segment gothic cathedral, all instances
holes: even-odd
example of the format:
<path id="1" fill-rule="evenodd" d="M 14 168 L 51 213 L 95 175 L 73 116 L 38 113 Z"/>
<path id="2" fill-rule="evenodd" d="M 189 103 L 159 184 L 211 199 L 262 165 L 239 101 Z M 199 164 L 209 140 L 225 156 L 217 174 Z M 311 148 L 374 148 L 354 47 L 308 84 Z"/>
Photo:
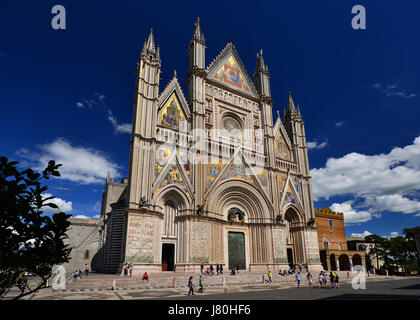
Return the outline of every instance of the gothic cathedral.
<path id="1" fill-rule="evenodd" d="M 120 272 L 123 262 L 133 262 L 137 272 L 175 271 L 180 272 L 198 271 L 200 264 L 221 264 L 230 269 L 234 266 L 248 270 L 271 270 L 288 269 L 298 263 L 307 264 L 311 270 L 321 270 L 310 177 L 304 126 L 299 107 L 295 107 L 291 94 L 282 120 L 277 112 L 277 122 L 273 122 L 270 76 L 261 51 L 258 55 L 252 81 L 233 44 L 229 42 L 214 60 L 206 67 L 205 62 L 205 41 L 198 19 L 188 48 L 189 60 L 187 81 L 188 93 L 186 98 L 176 76 L 160 91 L 161 60 L 159 47 L 155 46 L 153 29 L 145 42 L 137 65 L 135 98 L 130 146 L 129 177 L 117 183 L 108 175 L 103 196 L 101 215 L 102 225 L 100 251 L 100 272 Z"/>

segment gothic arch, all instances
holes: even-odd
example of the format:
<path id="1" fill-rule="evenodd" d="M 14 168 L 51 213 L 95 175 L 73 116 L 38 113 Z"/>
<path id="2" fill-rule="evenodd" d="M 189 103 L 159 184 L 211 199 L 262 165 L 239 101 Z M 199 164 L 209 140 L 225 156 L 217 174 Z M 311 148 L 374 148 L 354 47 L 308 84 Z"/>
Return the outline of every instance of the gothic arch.
<path id="1" fill-rule="evenodd" d="M 287 214 L 292 218 L 291 221 L 293 224 L 297 224 L 302 223 L 305 221 L 302 214 L 297 206 L 293 203 L 290 203 L 288 204 L 282 208 L 281 212 L 284 220 L 285 218 L 286 220 L 286 214 Z"/>
<path id="2" fill-rule="evenodd" d="M 289 265 L 295 265 L 297 262 L 302 264 L 306 262 L 305 238 L 302 221 L 302 217 L 297 208 L 292 204 L 286 207 L 284 211 L 284 221 L 286 228 L 286 240 L 287 251 L 292 250 L 287 254 L 293 256 L 293 259 L 288 258 Z"/>
<path id="3" fill-rule="evenodd" d="M 166 201 L 172 201 L 178 208 L 179 209 L 186 209 L 190 207 L 190 201 L 187 195 L 184 190 L 175 185 L 169 185 L 161 190 L 159 193 L 154 196 L 154 204 L 162 208 L 164 207 Z"/>
<path id="4" fill-rule="evenodd" d="M 223 219 L 227 220 L 227 213 L 230 208 L 237 207 L 245 212 L 245 222 L 262 222 L 265 220 L 271 220 L 271 205 L 268 204 L 261 193 L 256 188 L 250 184 L 241 180 L 232 179 L 230 180 L 224 180 L 208 195 L 205 210 L 223 215 Z"/>

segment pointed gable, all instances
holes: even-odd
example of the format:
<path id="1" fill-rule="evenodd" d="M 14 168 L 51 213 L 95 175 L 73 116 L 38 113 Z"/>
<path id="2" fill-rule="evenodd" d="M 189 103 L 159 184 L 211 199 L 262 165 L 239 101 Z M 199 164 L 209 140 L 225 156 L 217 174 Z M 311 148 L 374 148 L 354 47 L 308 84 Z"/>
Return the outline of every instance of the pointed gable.
<path id="1" fill-rule="evenodd" d="M 275 136 L 274 145 L 275 154 L 276 158 L 278 158 L 289 161 L 293 161 L 293 156 L 291 150 L 292 150 L 291 145 L 290 139 L 289 138 L 280 119 L 281 118 L 278 118 L 274 127 L 274 132 Z"/>
<path id="2" fill-rule="evenodd" d="M 255 88 L 232 43 L 230 41 L 227 46 L 223 50 L 210 65 L 207 69 L 208 74 L 207 78 L 227 86 L 228 87 L 242 92 L 254 97 L 258 97 L 258 95 Z"/>
<path id="3" fill-rule="evenodd" d="M 169 150 L 172 152 L 169 156 L 165 155 L 165 160 L 159 164 L 159 158 L 156 165 L 161 167 L 156 179 L 153 184 L 153 192 L 158 193 L 168 185 L 175 185 L 184 190 L 189 198 L 193 194 L 192 190 L 192 186 L 189 178 L 189 174 L 190 168 L 188 160 L 185 164 L 185 159 L 181 159 L 186 153 L 174 152 L 173 150 Z M 160 150 L 167 151 L 167 148 L 160 148 Z M 167 163 L 164 166 L 163 163 Z"/>
<path id="4" fill-rule="evenodd" d="M 187 131 L 187 122 L 190 114 L 187 103 L 182 91 L 179 83 L 175 73 L 174 77 L 162 93 L 159 98 L 159 109 L 158 124 L 176 130 Z"/>

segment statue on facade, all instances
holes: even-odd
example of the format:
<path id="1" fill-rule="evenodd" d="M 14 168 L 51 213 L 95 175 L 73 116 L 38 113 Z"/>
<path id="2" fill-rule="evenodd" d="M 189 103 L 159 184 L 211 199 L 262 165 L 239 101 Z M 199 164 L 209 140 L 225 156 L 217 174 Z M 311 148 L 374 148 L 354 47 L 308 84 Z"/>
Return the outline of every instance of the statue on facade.
<path id="1" fill-rule="evenodd" d="M 315 222 L 315 219 L 314 218 L 310 218 L 307 223 L 307 226 L 314 226 Z"/>
<path id="2" fill-rule="evenodd" d="M 204 209 L 204 205 L 197 205 L 196 215 L 197 213 L 197 215 L 201 215 L 203 213 Z"/>
<path id="3" fill-rule="evenodd" d="M 238 216 L 239 220 L 242 222 L 244 222 L 245 214 L 243 211 L 238 208 L 234 207 L 236 208 L 233 208 L 229 209 L 228 214 L 228 219 L 231 221 L 235 220 L 236 216 Z"/>
<path id="4" fill-rule="evenodd" d="M 140 208 L 146 207 L 148 206 L 147 199 L 146 201 L 145 197 L 141 197 L 139 205 Z"/>

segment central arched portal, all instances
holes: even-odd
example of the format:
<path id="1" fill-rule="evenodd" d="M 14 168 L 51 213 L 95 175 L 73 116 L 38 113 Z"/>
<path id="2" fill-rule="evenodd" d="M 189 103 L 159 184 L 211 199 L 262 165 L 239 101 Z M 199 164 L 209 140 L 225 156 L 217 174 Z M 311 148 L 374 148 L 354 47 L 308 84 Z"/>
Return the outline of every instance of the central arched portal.
<path id="1" fill-rule="evenodd" d="M 224 180 L 213 190 L 206 197 L 212 200 L 207 202 L 205 210 L 219 214 L 225 222 L 223 225 L 223 261 L 226 266 L 231 269 L 235 265 L 242 269 L 250 270 L 254 268 L 266 267 L 272 256 L 272 252 L 269 247 L 271 239 L 266 227 L 265 223 L 270 222 L 270 213 L 272 209 L 266 200 L 265 195 L 249 183 L 238 179 Z"/>
<path id="2" fill-rule="evenodd" d="M 161 271 L 175 271 L 175 266 L 177 262 L 178 228 L 178 223 L 176 219 L 179 211 L 185 207 L 186 202 L 181 193 L 174 189 L 170 189 L 165 191 L 160 198 L 161 205 L 163 208 L 163 219 L 161 225 Z"/>
<path id="3" fill-rule="evenodd" d="M 287 260 L 290 268 L 294 269 L 297 264 L 305 264 L 304 242 L 302 226 L 300 217 L 298 213 L 294 208 L 288 208 L 284 216 L 284 220 L 286 227 L 286 242 Z"/>

